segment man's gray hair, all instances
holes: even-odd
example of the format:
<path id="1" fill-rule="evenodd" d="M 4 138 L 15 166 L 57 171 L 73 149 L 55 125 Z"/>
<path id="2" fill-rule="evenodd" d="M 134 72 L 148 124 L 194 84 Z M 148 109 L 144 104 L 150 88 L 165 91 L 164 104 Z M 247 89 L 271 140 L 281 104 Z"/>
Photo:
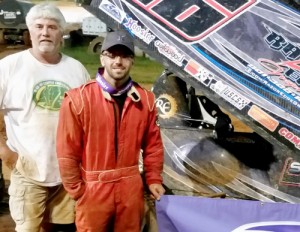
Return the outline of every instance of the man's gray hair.
<path id="1" fill-rule="evenodd" d="M 61 31 L 63 33 L 66 27 L 66 21 L 63 15 L 59 9 L 55 5 L 47 3 L 42 3 L 34 6 L 30 9 L 26 17 L 26 24 L 29 29 L 36 19 L 48 19 L 55 20 L 58 24 Z"/>

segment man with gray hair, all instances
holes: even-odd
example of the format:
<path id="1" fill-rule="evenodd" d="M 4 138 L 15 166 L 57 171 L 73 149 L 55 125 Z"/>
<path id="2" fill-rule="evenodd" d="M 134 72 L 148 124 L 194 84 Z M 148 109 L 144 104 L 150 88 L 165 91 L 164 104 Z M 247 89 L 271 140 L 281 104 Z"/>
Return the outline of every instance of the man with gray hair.
<path id="1" fill-rule="evenodd" d="M 53 232 L 54 225 L 64 224 L 65 229 L 60 231 L 75 231 L 75 226 L 69 229 L 75 219 L 74 202 L 65 191 L 62 185 L 58 165 L 55 142 L 59 111 L 64 94 L 68 90 L 79 86 L 87 82 L 90 78 L 88 72 L 80 62 L 59 52 L 60 51 L 66 22 L 60 10 L 52 4 L 42 3 L 32 7 L 26 17 L 26 23 L 28 27 L 32 44 L 32 48 L 11 55 L 0 60 L 0 108 L 3 112 L 6 127 L 7 141 L 0 140 L 0 157 L 5 165 L 11 169 L 10 185 L 8 190 L 10 197 L 9 202 L 11 215 L 16 224 L 16 232 L 29 232 L 50 231 L 50 224 Z"/>

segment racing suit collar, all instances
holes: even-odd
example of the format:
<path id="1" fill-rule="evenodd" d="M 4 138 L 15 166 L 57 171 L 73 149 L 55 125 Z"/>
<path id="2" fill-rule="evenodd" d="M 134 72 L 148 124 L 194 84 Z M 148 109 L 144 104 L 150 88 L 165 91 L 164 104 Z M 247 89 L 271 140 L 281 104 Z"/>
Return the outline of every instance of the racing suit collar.
<path id="1" fill-rule="evenodd" d="M 141 99 L 140 100 L 140 95 L 138 91 L 135 87 L 134 85 L 128 90 L 127 95 L 130 99 L 131 97 L 131 100 L 135 102 L 139 102 Z M 111 95 L 107 92 L 102 89 L 101 90 L 102 92 L 104 97 L 108 100 L 111 101 L 112 99 Z"/>

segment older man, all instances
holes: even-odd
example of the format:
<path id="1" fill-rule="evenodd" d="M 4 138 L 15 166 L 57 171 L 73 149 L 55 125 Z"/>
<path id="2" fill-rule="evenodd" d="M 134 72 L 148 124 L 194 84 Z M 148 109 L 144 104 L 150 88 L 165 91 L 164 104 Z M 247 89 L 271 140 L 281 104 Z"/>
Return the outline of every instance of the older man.
<path id="1" fill-rule="evenodd" d="M 6 128 L 7 141 L 0 140 L 0 159 L 12 170 L 9 189 L 9 202 L 11 215 L 16 224 L 16 231 L 25 232 L 39 232 L 42 227 L 47 227 L 48 223 L 69 224 L 74 222 L 74 202 L 66 192 L 61 184 L 61 180 L 58 165 L 55 146 L 58 117 L 60 107 L 65 91 L 79 86 L 89 80 L 89 74 L 82 64 L 72 58 L 60 53 L 64 30 L 66 23 L 64 17 L 57 7 L 49 4 L 39 4 L 32 7 L 26 17 L 26 23 L 29 29 L 32 43 L 32 48 L 6 57 L 0 61 L 0 109 L 3 110 Z"/>

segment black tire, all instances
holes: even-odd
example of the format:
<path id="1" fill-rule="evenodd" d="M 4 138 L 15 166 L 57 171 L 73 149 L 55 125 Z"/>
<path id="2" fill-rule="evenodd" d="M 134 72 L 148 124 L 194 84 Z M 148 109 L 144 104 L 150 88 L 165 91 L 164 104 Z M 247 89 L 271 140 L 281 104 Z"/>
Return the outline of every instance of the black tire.
<path id="1" fill-rule="evenodd" d="M 28 30 L 25 30 L 23 33 L 23 41 L 25 46 L 31 46 L 31 44 L 30 35 Z"/>
<path id="2" fill-rule="evenodd" d="M 101 53 L 101 49 L 104 38 L 105 37 L 99 37 L 101 36 L 97 37 L 91 41 L 88 47 L 88 52 L 94 54 L 99 54 Z"/>
<path id="3" fill-rule="evenodd" d="M 6 40 L 4 38 L 4 30 L 0 30 L 0 44 L 6 44 Z"/>
<path id="4" fill-rule="evenodd" d="M 70 45 L 71 47 L 82 46 L 84 42 L 84 37 L 82 33 L 82 29 L 80 29 L 76 30 L 70 31 L 69 36 L 70 34 Z"/>

